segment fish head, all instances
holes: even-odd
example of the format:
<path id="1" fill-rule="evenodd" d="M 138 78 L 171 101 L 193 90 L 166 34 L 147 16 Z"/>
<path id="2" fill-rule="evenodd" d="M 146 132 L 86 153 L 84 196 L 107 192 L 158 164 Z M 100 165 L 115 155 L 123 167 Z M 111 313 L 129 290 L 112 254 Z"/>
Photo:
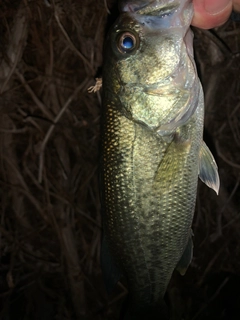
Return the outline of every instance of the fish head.
<path id="1" fill-rule="evenodd" d="M 120 15 L 109 34 L 105 46 L 105 61 L 104 73 L 108 73 L 108 78 L 112 79 L 108 86 L 112 86 L 112 92 L 116 95 L 119 102 L 119 106 L 128 118 L 146 125 L 152 129 L 156 129 L 164 125 L 181 118 L 180 114 L 189 109 L 189 90 L 186 90 L 186 86 L 192 83 L 195 76 L 195 70 L 191 61 L 192 51 L 187 49 L 185 40 L 191 19 L 190 14 L 182 13 L 178 11 L 178 7 L 174 6 L 172 1 L 171 7 L 163 7 L 152 15 L 150 14 L 141 14 L 133 12 L 126 12 Z M 192 47 L 192 38 L 190 34 L 189 41 Z M 137 1 L 142 4 L 145 1 Z M 172 126 L 169 131 L 173 130 Z"/>
<path id="2" fill-rule="evenodd" d="M 144 16 L 136 14 L 126 13 L 119 18 L 110 36 L 111 38 L 107 45 L 111 47 L 112 55 L 116 63 L 120 79 L 119 79 L 124 85 L 128 84 L 144 85 L 155 84 L 161 81 L 173 72 L 175 68 L 179 65 L 181 49 L 177 44 L 181 37 L 178 31 L 170 32 L 167 29 L 168 25 L 164 25 L 164 21 L 158 17 L 152 16 Z"/>

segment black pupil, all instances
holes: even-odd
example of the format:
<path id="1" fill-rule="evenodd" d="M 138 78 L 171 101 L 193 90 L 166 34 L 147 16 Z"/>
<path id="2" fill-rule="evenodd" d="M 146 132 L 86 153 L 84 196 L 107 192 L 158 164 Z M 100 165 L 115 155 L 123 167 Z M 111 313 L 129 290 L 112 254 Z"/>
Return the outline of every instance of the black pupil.
<path id="1" fill-rule="evenodd" d="M 134 46 L 134 41 L 132 37 L 128 36 L 127 36 L 123 38 L 122 43 L 123 48 L 127 50 L 130 49 L 132 49 Z"/>

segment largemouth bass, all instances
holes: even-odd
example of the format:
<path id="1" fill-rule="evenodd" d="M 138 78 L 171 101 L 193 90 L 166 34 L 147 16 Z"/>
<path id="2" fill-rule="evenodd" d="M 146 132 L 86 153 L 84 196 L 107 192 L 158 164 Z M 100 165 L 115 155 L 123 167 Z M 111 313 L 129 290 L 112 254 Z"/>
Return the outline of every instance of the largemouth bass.
<path id="1" fill-rule="evenodd" d="M 109 291 L 123 275 L 126 279 L 129 292 L 129 319 L 154 319 L 161 315 L 162 301 L 174 269 L 184 274 L 192 258 L 192 232 L 191 227 L 195 205 L 198 176 L 210 187 L 218 193 L 219 181 L 216 163 L 209 150 L 202 140 L 204 103 L 202 89 L 196 72 L 192 47 L 192 34 L 189 28 L 192 17 L 192 6 L 189 0 L 175 1 L 158 0 L 154 1 L 137 0 L 133 1 L 122 1 L 120 6 L 122 13 L 110 31 L 105 44 L 103 74 L 102 154 L 101 167 L 101 176 L 104 237 L 102 247 L 102 257 L 103 273 Z"/>

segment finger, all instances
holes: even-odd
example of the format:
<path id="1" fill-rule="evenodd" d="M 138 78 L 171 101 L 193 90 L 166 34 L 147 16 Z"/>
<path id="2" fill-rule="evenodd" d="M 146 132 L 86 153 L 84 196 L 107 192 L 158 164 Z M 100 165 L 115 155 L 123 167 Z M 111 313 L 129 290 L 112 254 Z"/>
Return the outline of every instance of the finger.
<path id="1" fill-rule="evenodd" d="M 200 28 L 207 29 L 213 28 L 221 25 L 227 21 L 231 13 L 232 9 L 232 0 L 193 0 L 194 12 L 194 16 L 192 21 L 192 25 L 193 25 Z"/>
<path id="2" fill-rule="evenodd" d="M 240 12 L 240 1 L 238 1 L 240 0 L 236 1 L 233 5 L 234 10 Z"/>

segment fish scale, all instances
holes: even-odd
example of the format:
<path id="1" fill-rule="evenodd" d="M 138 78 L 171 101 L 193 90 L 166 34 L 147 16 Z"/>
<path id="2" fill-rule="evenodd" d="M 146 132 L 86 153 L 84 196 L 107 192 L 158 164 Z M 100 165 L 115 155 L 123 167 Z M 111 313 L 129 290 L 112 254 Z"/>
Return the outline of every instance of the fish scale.
<path id="1" fill-rule="evenodd" d="M 163 313 L 163 298 L 174 269 L 178 269 L 183 275 L 192 259 L 192 234 L 191 227 L 195 205 L 198 175 L 209 186 L 217 192 L 219 187 L 219 181 L 216 164 L 209 150 L 202 141 L 204 104 L 201 86 L 197 77 L 192 54 L 192 41 L 191 34 L 186 32 L 190 22 L 192 10 L 189 1 L 182 1 L 182 6 L 169 10 L 167 15 L 153 16 L 146 16 L 135 13 L 125 13 L 121 15 L 109 33 L 105 46 L 105 60 L 103 68 L 103 90 L 101 180 L 103 223 L 102 265 L 106 286 L 110 291 L 122 276 L 126 278 L 129 294 L 129 302 L 128 319 L 154 319 Z M 121 51 L 119 44 L 124 37 L 128 37 L 128 48 Z M 163 62 L 159 66 L 159 53 Z M 169 25 L 176 23 L 178 24 L 169 29 Z M 131 44 L 136 46 L 132 51 Z M 145 9 L 141 7 L 143 14 Z"/>
<path id="2" fill-rule="evenodd" d="M 164 162 L 161 168 L 161 161 L 166 152 L 166 147 L 171 148 L 167 143 L 163 141 L 158 135 L 142 126 L 131 121 L 121 115 L 116 106 L 108 104 L 105 114 L 103 139 L 103 151 L 104 157 L 103 161 L 105 188 L 104 187 L 105 199 L 104 216 L 106 235 L 110 243 L 110 247 L 128 278 L 130 286 L 136 287 L 135 295 L 143 295 L 146 302 L 153 303 L 163 296 L 173 270 L 169 272 L 171 264 L 175 267 L 182 254 L 189 235 L 195 201 L 196 188 L 197 182 L 191 183 L 192 176 L 196 175 L 195 157 L 188 151 L 189 147 L 184 141 L 182 146 L 176 145 L 177 159 L 173 153 L 169 160 Z M 155 290 L 150 297 L 145 295 L 146 287 L 141 294 L 141 288 L 136 278 L 142 283 L 151 287 L 150 282 L 154 283 Z M 202 127 L 196 130 L 195 125 L 188 125 L 194 129 L 199 149 Z M 198 114 L 198 119 L 202 118 L 202 107 Z M 181 164 L 181 155 L 185 164 L 185 166 Z M 191 165 L 195 167 L 195 171 L 191 169 Z M 195 116 L 192 122 L 197 121 Z M 183 228 L 183 233 L 178 229 Z M 172 145 L 176 144 L 173 139 Z M 190 170 L 194 172 L 189 175 Z M 193 133 L 188 129 L 189 134 Z M 189 161 L 188 157 L 193 158 Z"/>

